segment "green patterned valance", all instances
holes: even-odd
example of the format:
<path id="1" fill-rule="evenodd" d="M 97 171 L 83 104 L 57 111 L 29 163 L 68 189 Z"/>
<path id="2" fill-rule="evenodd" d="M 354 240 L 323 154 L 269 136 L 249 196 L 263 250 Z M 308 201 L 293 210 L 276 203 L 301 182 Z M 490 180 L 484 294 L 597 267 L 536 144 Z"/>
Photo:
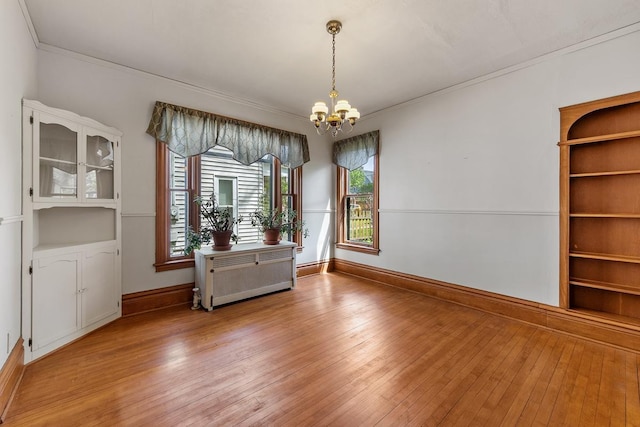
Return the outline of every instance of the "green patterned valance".
<path id="1" fill-rule="evenodd" d="M 169 149 L 180 156 L 187 157 L 201 154 L 218 145 L 233 151 L 233 157 L 242 164 L 248 165 L 257 161 L 267 154 L 275 155 L 285 166 L 296 168 L 310 160 L 307 137 L 303 135 L 201 111 L 191 109 L 157 101 L 154 108 L 148 128 L 146 132 L 167 145 Z"/>
<path id="2" fill-rule="evenodd" d="M 333 148 L 333 163 L 349 170 L 353 170 L 367 163 L 368 159 L 378 153 L 379 139 L 379 130 L 371 132 L 335 142 Z"/>

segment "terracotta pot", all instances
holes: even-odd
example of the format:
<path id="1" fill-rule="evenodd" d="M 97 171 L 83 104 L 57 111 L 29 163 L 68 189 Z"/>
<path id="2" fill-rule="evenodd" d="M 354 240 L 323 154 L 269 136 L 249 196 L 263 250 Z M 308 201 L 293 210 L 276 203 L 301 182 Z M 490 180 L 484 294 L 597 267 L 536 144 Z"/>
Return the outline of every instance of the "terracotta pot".
<path id="1" fill-rule="evenodd" d="M 212 233 L 212 237 L 214 243 L 212 248 L 215 250 L 227 250 L 231 249 L 232 245 L 230 243 L 231 235 L 234 233 L 230 230 L 228 231 L 216 231 Z"/>
<path id="2" fill-rule="evenodd" d="M 275 229 L 268 229 L 264 231 L 264 238 L 263 243 L 266 244 L 271 245 L 275 245 L 279 244 L 280 240 L 280 231 L 282 231 L 278 228 L 273 228 Z"/>

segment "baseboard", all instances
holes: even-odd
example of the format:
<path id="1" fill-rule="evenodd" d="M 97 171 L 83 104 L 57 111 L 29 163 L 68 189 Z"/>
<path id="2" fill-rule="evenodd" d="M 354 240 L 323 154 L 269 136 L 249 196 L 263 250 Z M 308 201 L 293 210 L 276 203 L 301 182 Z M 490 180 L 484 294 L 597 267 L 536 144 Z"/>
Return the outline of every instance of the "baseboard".
<path id="1" fill-rule="evenodd" d="M 437 298 L 544 327 L 575 336 L 637 352 L 640 352 L 640 327 L 560 308 L 444 282 L 338 259 L 334 259 L 333 264 L 335 271 L 352 275 Z"/>
<path id="2" fill-rule="evenodd" d="M 194 283 L 185 284 L 122 295 L 122 310 L 123 316 L 128 316 L 164 308 L 177 305 L 186 304 L 191 305 L 193 300 L 193 294 Z M 301 264 L 297 264 L 297 277 L 301 277 L 333 271 L 333 260 L 326 260 L 317 262 Z"/>
<path id="3" fill-rule="evenodd" d="M 297 276 L 298 278 L 315 274 L 319 274 L 334 271 L 334 264 L 333 260 L 326 260 L 324 261 L 313 262 L 311 263 L 297 264 Z"/>
<path id="4" fill-rule="evenodd" d="M 155 310 L 172 306 L 184 304 L 186 306 L 192 304 L 194 283 L 189 283 L 174 286 L 122 295 L 122 310 L 123 316 L 127 316 Z"/>
<path id="5" fill-rule="evenodd" d="M 4 421 L 7 410 L 22 378 L 24 367 L 24 353 L 23 340 L 21 337 L 14 347 L 4 365 L 0 371 L 0 425 Z"/>

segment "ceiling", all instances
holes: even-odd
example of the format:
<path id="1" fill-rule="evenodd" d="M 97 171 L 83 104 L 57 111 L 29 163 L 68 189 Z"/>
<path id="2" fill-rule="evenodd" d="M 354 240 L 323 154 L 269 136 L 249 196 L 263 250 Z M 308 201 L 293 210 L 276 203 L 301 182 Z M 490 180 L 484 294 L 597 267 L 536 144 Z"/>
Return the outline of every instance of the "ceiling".
<path id="1" fill-rule="evenodd" d="M 331 88 L 331 37 L 324 26 L 331 18 L 342 21 L 343 29 L 336 37 L 336 85 L 338 91 L 365 115 L 544 55 L 640 22 L 640 0 L 273 0 L 22 0 L 26 6 L 39 44 L 52 46 L 186 83 L 226 96 L 308 118 L 313 101 L 328 101 L 328 92 Z"/>

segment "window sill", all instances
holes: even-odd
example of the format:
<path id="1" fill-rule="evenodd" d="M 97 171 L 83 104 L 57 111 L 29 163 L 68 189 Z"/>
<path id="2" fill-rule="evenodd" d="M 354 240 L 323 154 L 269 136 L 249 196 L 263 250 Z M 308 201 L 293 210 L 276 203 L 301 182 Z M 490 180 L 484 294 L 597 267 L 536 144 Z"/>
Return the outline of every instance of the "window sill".
<path id="1" fill-rule="evenodd" d="M 336 243 L 336 248 L 339 249 L 349 250 L 351 251 L 369 254 L 374 255 L 378 255 L 381 249 L 372 247 L 353 244 L 345 243 Z"/>
<path id="2" fill-rule="evenodd" d="M 166 261 L 162 263 L 158 263 L 154 264 L 156 272 L 160 272 L 180 269 L 185 268 L 191 268 L 195 266 L 195 262 L 193 258 L 188 258 L 186 259 L 182 259 L 172 260 Z"/>

